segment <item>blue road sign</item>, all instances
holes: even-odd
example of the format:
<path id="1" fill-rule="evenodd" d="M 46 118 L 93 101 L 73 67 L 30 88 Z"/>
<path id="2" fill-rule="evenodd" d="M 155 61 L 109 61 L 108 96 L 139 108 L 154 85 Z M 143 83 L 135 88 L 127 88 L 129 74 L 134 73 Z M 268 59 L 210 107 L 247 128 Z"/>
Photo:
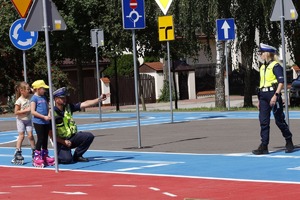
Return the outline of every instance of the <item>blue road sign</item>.
<path id="1" fill-rule="evenodd" d="M 217 32 L 217 39 L 220 40 L 234 40 L 235 38 L 235 28 L 234 19 L 232 18 L 228 19 L 218 19 L 216 20 Z"/>
<path id="2" fill-rule="evenodd" d="M 22 50 L 27 50 L 33 47 L 36 43 L 38 39 L 38 32 L 32 31 L 25 31 L 23 28 L 24 24 L 26 20 L 25 18 L 22 18 L 17 20 L 11 25 L 9 33 L 10 39 L 14 46 L 19 49 Z"/>
<path id="3" fill-rule="evenodd" d="M 126 29 L 144 29 L 145 27 L 145 17 L 144 4 L 144 0 L 122 0 L 122 6 L 123 28 Z"/>

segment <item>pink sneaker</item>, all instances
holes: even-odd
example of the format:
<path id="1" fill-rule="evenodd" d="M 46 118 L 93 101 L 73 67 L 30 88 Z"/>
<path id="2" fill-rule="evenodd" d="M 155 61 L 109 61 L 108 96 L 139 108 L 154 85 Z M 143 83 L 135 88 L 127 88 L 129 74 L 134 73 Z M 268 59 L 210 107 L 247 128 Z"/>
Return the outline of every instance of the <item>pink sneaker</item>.
<path id="1" fill-rule="evenodd" d="M 41 168 L 45 167 L 44 166 L 44 161 L 41 155 L 41 151 L 35 150 L 34 153 L 33 162 L 33 166 Z"/>
<path id="2" fill-rule="evenodd" d="M 51 166 L 55 165 L 55 159 L 50 157 L 48 154 L 48 150 L 44 150 L 43 148 L 42 153 L 42 158 L 44 162 L 45 165 L 47 166 Z"/>

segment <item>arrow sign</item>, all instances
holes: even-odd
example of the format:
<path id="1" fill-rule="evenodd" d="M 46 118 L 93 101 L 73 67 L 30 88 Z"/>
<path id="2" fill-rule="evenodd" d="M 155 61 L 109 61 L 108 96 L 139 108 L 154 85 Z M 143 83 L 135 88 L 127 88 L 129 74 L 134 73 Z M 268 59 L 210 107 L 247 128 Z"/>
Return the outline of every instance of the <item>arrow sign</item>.
<path id="1" fill-rule="evenodd" d="M 11 0 L 15 7 L 21 17 L 21 18 L 25 18 L 27 14 L 29 9 L 32 2 L 32 0 Z"/>
<path id="2" fill-rule="evenodd" d="M 172 2 L 172 0 L 156 0 L 156 2 L 164 14 L 165 15 L 166 15 L 170 6 Z"/>
<path id="3" fill-rule="evenodd" d="M 224 33 L 224 38 L 227 39 L 228 39 L 228 29 L 230 29 L 230 27 L 228 23 L 226 22 L 228 21 L 224 21 L 224 22 L 221 29 L 223 29 Z"/>
<path id="4" fill-rule="evenodd" d="M 217 31 L 217 39 L 220 40 L 234 40 L 235 38 L 235 28 L 234 19 L 230 18 L 231 19 L 219 19 L 216 21 Z"/>

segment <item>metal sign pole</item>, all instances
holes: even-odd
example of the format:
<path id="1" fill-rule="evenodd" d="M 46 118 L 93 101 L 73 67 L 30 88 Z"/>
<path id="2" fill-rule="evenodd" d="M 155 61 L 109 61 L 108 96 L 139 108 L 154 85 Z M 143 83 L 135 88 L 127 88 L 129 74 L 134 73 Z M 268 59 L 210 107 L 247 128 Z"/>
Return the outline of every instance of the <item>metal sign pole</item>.
<path id="1" fill-rule="evenodd" d="M 167 47 L 168 61 L 168 65 L 169 81 L 169 91 L 170 105 L 171 119 L 171 123 L 173 123 L 173 112 L 172 97 L 172 88 L 171 73 L 170 58 L 170 52 L 169 41 L 167 41 Z"/>
<path id="2" fill-rule="evenodd" d="M 55 161 L 55 171 L 58 172 L 58 164 L 57 151 L 56 128 L 54 114 L 54 107 L 53 94 L 52 83 L 51 66 L 50 55 L 49 40 L 49 36 L 48 32 L 49 30 L 47 18 L 46 0 L 43 0 L 43 9 L 44 27 L 45 36 L 46 48 L 47 68 L 48 72 L 49 92 L 50 99 L 51 117 L 52 130 L 53 140 L 54 155 Z"/>
<path id="3" fill-rule="evenodd" d="M 100 81 L 99 68 L 98 53 L 98 47 L 99 43 L 98 38 L 98 31 L 96 31 L 96 43 L 95 47 L 96 61 L 96 65 L 97 81 L 97 85 L 98 97 L 100 98 L 101 93 L 100 92 Z M 101 107 L 101 103 L 99 100 L 98 104 L 99 110 L 99 120 L 102 121 Z"/>
<path id="4" fill-rule="evenodd" d="M 281 15 L 280 19 L 281 27 L 282 47 L 282 51 L 283 55 L 282 54 L 283 59 L 282 64 L 283 64 L 284 80 L 284 85 L 285 103 L 285 109 L 286 121 L 288 126 L 290 125 L 289 122 L 288 102 L 287 85 L 286 65 L 286 60 L 285 45 L 285 41 L 284 24 L 285 18 L 284 13 L 284 9 L 283 0 L 281 0 Z"/>
<path id="5" fill-rule="evenodd" d="M 141 140 L 140 125 L 140 121 L 139 104 L 139 100 L 138 83 L 138 71 L 136 61 L 136 46 L 135 35 L 135 31 L 133 28 L 132 33 L 133 51 L 134 70 L 135 90 L 136 106 L 137 123 L 138 133 L 138 148 L 141 148 Z"/>
<path id="6" fill-rule="evenodd" d="M 226 80 L 227 88 L 226 86 L 227 94 L 228 108 L 228 112 L 230 109 L 230 102 L 229 87 L 229 76 L 228 61 L 228 54 L 227 50 L 228 52 L 227 45 L 227 39 L 225 42 L 225 51 L 226 67 Z"/>
<path id="7" fill-rule="evenodd" d="M 23 70 L 24 76 L 24 80 L 27 84 L 27 74 L 26 59 L 26 52 L 27 51 L 23 50 Z"/>

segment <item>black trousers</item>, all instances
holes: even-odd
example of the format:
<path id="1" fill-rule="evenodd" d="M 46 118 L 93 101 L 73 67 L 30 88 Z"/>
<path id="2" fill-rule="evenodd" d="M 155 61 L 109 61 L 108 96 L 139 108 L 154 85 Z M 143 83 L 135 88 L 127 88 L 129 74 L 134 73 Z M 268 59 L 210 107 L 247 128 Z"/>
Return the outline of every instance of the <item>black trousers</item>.
<path id="1" fill-rule="evenodd" d="M 292 134 L 289 129 L 288 125 L 287 125 L 285 120 L 285 116 L 283 112 L 283 104 L 281 96 L 278 96 L 277 99 L 276 103 L 272 108 L 270 105 L 271 98 L 272 98 L 274 94 L 273 90 L 269 92 L 260 92 L 259 97 L 259 118 L 261 130 L 260 132 L 261 138 L 261 142 L 264 146 L 269 144 L 270 132 L 270 113 L 272 109 L 273 113 L 277 127 L 281 130 L 282 134 L 285 139 L 289 139 L 292 138 Z"/>
<path id="2" fill-rule="evenodd" d="M 94 139 L 94 135 L 92 133 L 88 132 L 79 132 L 77 133 L 68 140 L 70 140 L 72 144 L 71 147 L 68 147 L 62 144 L 58 143 L 57 142 L 58 159 L 59 163 L 66 164 L 72 163 L 73 161 L 73 157 L 80 157 L 87 151 Z M 72 153 L 71 149 L 73 149 L 76 148 L 74 152 L 74 154 L 72 157 Z"/>
<path id="3" fill-rule="evenodd" d="M 51 124 L 39 124 L 33 123 L 35 130 L 37 135 L 36 150 L 40 151 L 42 149 L 40 148 L 47 150 L 48 142 L 48 134 L 50 129 L 51 131 Z"/>

